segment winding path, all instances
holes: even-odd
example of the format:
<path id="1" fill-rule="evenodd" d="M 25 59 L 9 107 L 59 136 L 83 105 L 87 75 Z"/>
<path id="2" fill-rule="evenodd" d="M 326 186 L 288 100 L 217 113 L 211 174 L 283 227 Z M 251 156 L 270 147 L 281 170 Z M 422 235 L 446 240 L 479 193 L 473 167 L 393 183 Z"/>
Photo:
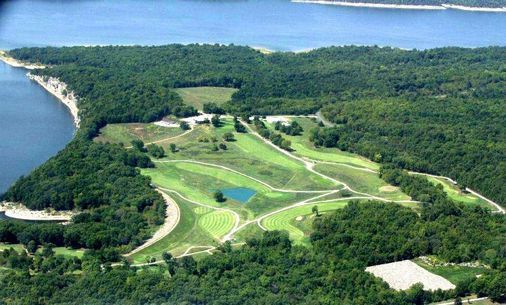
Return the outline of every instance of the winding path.
<path id="1" fill-rule="evenodd" d="M 128 257 L 154 244 L 172 232 L 175 227 L 176 227 L 180 220 L 180 211 L 179 207 L 175 201 L 171 197 L 158 189 L 157 190 L 163 197 L 167 205 L 165 218 L 164 223 L 154 234 L 154 235 L 143 244 L 123 256 Z"/>
<path id="2" fill-rule="evenodd" d="M 280 192 L 291 193 L 326 193 L 331 192 L 334 190 L 308 191 L 297 190 L 281 189 L 277 188 L 270 185 L 265 182 L 251 176 L 230 168 L 221 165 L 193 160 L 184 159 L 182 160 L 167 160 L 159 161 L 155 160 L 154 163 L 192 163 L 207 166 L 219 168 L 245 177 L 261 184 L 274 191 Z M 342 184 L 341 182 L 337 184 Z"/>
<path id="3" fill-rule="evenodd" d="M 185 200 L 196 205 L 197 205 L 211 209 L 215 210 L 228 212 L 233 214 L 235 219 L 234 224 L 232 230 L 235 230 L 239 225 L 240 221 L 240 217 L 238 213 L 230 209 L 218 207 L 213 206 L 198 202 L 188 198 L 184 196 L 178 192 L 174 190 L 159 187 L 161 190 L 175 194 L 184 200 Z M 228 234 L 223 238 L 222 237 L 221 242 L 223 242 L 227 241 L 226 236 L 228 236 Z"/>

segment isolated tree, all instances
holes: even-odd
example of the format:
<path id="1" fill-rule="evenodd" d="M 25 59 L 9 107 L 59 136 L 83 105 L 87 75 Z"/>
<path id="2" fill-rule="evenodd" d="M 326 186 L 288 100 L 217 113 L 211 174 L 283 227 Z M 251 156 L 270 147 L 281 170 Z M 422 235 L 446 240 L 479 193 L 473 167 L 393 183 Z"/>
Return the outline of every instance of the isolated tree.
<path id="1" fill-rule="evenodd" d="M 211 118 L 211 122 L 214 127 L 221 127 L 222 125 L 220 118 L 220 115 L 217 114 L 215 115 Z"/>
<path id="2" fill-rule="evenodd" d="M 191 129 L 190 125 L 185 121 L 181 121 L 180 124 L 180 128 L 183 130 L 187 130 Z"/>
<path id="3" fill-rule="evenodd" d="M 163 148 L 160 146 L 153 144 L 151 144 L 147 146 L 147 150 L 149 154 L 156 158 L 162 158 L 165 156 L 165 152 Z"/>
<path id="4" fill-rule="evenodd" d="M 223 191 L 218 190 L 214 192 L 214 197 L 217 202 L 222 202 L 226 201 L 226 199 L 223 193 L 221 192 Z"/>
<path id="5" fill-rule="evenodd" d="M 176 151 L 178 150 L 176 144 L 172 143 L 170 143 L 169 146 L 170 149 L 172 153 L 178 152 Z"/>
<path id="6" fill-rule="evenodd" d="M 291 150 L 291 141 L 289 140 L 284 139 L 282 140 L 281 141 L 279 145 L 280 147 L 281 148 L 285 150 Z"/>
<path id="7" fill-rule="evenodd" d="M 459 297 L 457 297 L 454 301 L 454 305 L 462 305 L 463 303 L 462 304 L 462 299 Z"/>
<path id="8" fill-rule="evenodd" d="M 236 132 L 241 133 L 246 133 L 247 131 L 245 126 L 240 122 L 239 121 L 235 121 L 234 123 L 234 127 L 236 131 Z"/>
<path id="9" fill-rule="evenodd" d="M 316 206 L 315 204 L 312 208 L 312 213 L 316 215 L 314 216 L 319 216 L 319 212 L 317 204 Z"/>
<path id="10" fill-rule="evenodd" d="M 140 140 L 136 139 L 137 140 L 132 140 L 131 143 L 134 149 L 138 149 L 137 150 L 142 152 L 146 152 L 146 150 L 144 146 L 144 142 Z"/>
<path id="11" fill-rule="evenodd" d="M 214 144 L 213 144 L 211 148 L 212 151 L 218 151 L 219 149 L 218 145 Z"/>
<path id="12" fill-rule="evenodd" d="M 223 143 L 220 143 L 219 146 L 220 149 L 223 150 L 227 150 L 227 145 Z"/>
<path id="13" fill-rule="evenodd" d="M 224 134 L 223 135 L 223 139 L 228 142 L 234 141 L 235 139 L 233 133 L 229 132 L 228 132 Z"/>

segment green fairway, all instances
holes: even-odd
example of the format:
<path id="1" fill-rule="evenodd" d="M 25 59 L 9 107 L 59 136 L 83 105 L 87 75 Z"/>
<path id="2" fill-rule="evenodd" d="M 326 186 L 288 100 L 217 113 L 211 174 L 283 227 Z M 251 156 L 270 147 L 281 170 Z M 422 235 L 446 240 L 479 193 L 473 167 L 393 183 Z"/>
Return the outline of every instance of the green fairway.
<path id="1" fill-rule="evenodd" d="M 310 218 L 312 223 L 313 216 L 312 209 L 314 206 L 318 206 L 318 210 L 320 214 L 330 211 L 342 208 L 347 205 L 348 201 L 344 200 L 342 201 L 328 202 L 324 203 L 310 204 L 303 206 L 293 208 L 273 215 L 266 218 L 262 221 L 262 225 L 269 230 L 283 230 L 288 231 L 291 239 L 297 244 L 308 244 L 308 236 L 310 232 L 310 227 L 307 229 L 307 223 L 301 225 L 298 223 L 304 223 L 306 219 Z"/>
<path id="2" fill-rule="evenodd" d="M 347 184 L 354 190 L 372 195 L 381 197 L 392 200 L 408 200 L 411 198 L 399 190 L 399 189 L 388 184 L 377 175 L 379 174 L 358 170 L 344 166 L 329 164 L 318 164 L 314 167 L 317 171 L 334 178 L 337 180 Z"/>
<path id="3" fill-rule="evenodd" d="M 306 191 L 320 191 L 341 190 L 343 186 L 312 172 L 306 168 L 304 163 L 281 152 L 251 133 L 236 133 L 231 118 L 222 119 L 222 126 L 217 128 L 210 125 L 198 125 L 190 132 L 160 144 L 167 150 L 167 157 L 155 161 L 155 168 L 141 169 L 142 174 L 151 177 L 153 184 L 167 190 L 178 192 L 168 194 L 180 204 L 181 214 L 181 221 L 170 234 L 153 245 L 135 254 L 131 258 L 134 262 L 142 263 L 151 258 L 159 259 L 164 251 L 168 251 L 176 255 L 180 255 L 193 246 L 216 246 L 221 239 L 232 230 L 236 219 L 233 212 L 239 215 L 241 224 L 259 216 L 322 194 Z M 355 190 L 394 200 L 410 199 L 406 195 L 388 185 L 375 173 L 337 164 L 317 164 L 315 170 L 350 185 Z M 295 243 L 307 245 L 313 219 L 310 205 L 287 210 L 264 219 L 261 223 L 269 230 L 279 229 L 288 231 Z M 376 164 L 352 154 L 345 153 L 332 149 L 315 149 L 307 138 L 308 130 L 317 125 L 308 118 L 296 118 L 303 124 L 305 131 L 303 136 L 291 137 L 292 142 L 301 147 L 294 153 L 321 160 L 327 160 L 364 168 L 377 168 Z M 103 129 L 102 140 L 108 137 L 119 142 L 129 143 L 132 139 L 140 139 L 147 142 L 181 134 L 182 130 L 175 128 L 161 129 L 151 124 L 114 124 Z M 225 202 L 216 202 L 214 195 L 215 191 L 232 188 L 248 188 L 256 193 L 244 203 L 227 197 Z M 321 213 L 346 206 L 347 200 L 338 200 L 343 194 L 337 193 L 323 197 L 321 200 L 337 199 L 331 202 L 318 204 Z M 259 237 L 263 232 L 258 226 L 251 224 L 234 234 L 235 241 L 243 241 L 252 237 Z M 223 141 L 223 135 L 228 132 L 234 133 L 234 141 Z M 177 152 L 170 152 L 169 143 L 177 144 Z M 217 144 L 225 144 L 227 149 L 216 149 Z M 199 251 L 195 248 L 190 251 Z"/>
<path id="4" fill-rule="evenodd" d="M 495 210 L 495 208 L 484 200 L 470 193 L 464 193 L 457 187 L 459 186 L 454 185 L 445 179 L 427 176 L 427 179 L 436 185 L 440 183 L 443 187 L 448 196 L 452 199 L 463 203 L 467 205 L 475 206 L 479 206 L 487 208 L 491 208 Z"/>
<path id="5" fill-rule="evenodd" d="M 241 214 L 245 219 L 249 219 L 255 216 L 286 205 L 309 198 L 318 194 L 289 193 L 274 191 L 262 184 L 239 174 L 215 167 L 183 162 L 179 162 L 171 163 L 157 163 L 157 167 L 153 169 L 143 169 L 142 173 L 151 177 L 153 182 L 157 185 L 164 188 L 174 190 L 180 193 L 188 199 L 211 206 L 231 208 Z M 246 203 L 241 203 L 229 198 L 225 202 L 221 203 L 216 202 L 213 196 L 216 190 L 235 187 L 246 187 L 255 190 L 257 193 Z"/>
<path id="6" fill-rule="evenodd" d="M 419 258 L 413 260 L 415 263 L 431 272 L 432 272 L 445 278 L 454 284 L 456 284 L 462 281 L 470 278 L 474 278 L 478 275 L 486 271 L 488 269 L 481 267 L 471 267 L 457 266 L 459 265 L 453 266 L 433 266 L 424 262 Z"/>
<path id="7" fill-rule="evenodd" d="M 222 210 L 218 210 L 207 213 L 201 217 L 200 216 L 199 222 L 199 226 L 204 230 L 210 234 L 214 238 L 219 240 L 231 230 L 234 224 L 234 218 L 232 213 Z"/>
<path id="8" fill-rule="evenodd" d="M 136 253 L 129 258 L 136 263 L 145 263 L 148 258 L 154 258 L 159 260 L 164 252 L 169 252 L 175 256 L 183 254 L 189 247 L 197 245 L 208 246 L 216 246 L 217 242 L 209 234 L 205 232 L 199 224 L 199 219 L 201 215 L 196 214 L 193 210 L 196 206 L 176 196 L 170 196 L 176 201 L 179 206 L 181 214 L 180 221 L 171 233 L 160 240 L 151 246 L 144 249 Z M 206 210 L 198 208 L 203 215 L 212 209 Z"/>
<path id="9" fill-rule="evenodd" d="M 173 90 L 179 94 L 185 103 L 192 106 L 201 111 L 204 103 L 212 102 L 218 104 L 222 104 L 230 100 L 233 93 L 234 93 L 238 90 L 233 88 L 219 87 L 193 87 L 189 88 L 178 88 Z"/>
<path id="10" fill-rule="evenodd" d="M 127 124 L 109 124 L 100 130 L 100 135 L 94 140 L 99 142 L 122 143 L 126 146 L 129 146 L 132 140 L 140 139 L 146 143 L 151 142 L 158 141 L 165 138 L 168 138 L 182 134 L 184 131 L 178 127 L 171 127 L 173 128 L 164 127 L 153 124 L 129 123 Z"/>
<path id="11" fill-rule="evenodd" d="M 62 255 L 68 257 L 75 257 L 82 258 L 83 255 L 85 250 L 83 249 L 74 249 L 63 247 L 57 247 L 53 248 L 53 252 L 54 251 L 56 255 Z"/>
<path id="12" fill-rule="evenodd" d="M 227 150 L 212 151 L 214 144 L 211 139 L 221 139 L 221 134 L 234 130 L 231 121 L 225 121 L 226 123 L 223 127 L 215 128 L 208 126 L 198 126 L 190 133 L 171 141 L 179 147 L 178 153 L 169 153 L 167 159 L 180 159 L 201 161 L 225 166 L 259 179 L 274 187 L 297 190 L 327 190 L 336 188 L 335 184 L 305 169 L 303 163 L 287 156 L 266 144 L 254 135 L 234 133 L 235 141 L 226 143 Z M 168 150 L 168 143 L 163 143 L 164 147 Z"/>

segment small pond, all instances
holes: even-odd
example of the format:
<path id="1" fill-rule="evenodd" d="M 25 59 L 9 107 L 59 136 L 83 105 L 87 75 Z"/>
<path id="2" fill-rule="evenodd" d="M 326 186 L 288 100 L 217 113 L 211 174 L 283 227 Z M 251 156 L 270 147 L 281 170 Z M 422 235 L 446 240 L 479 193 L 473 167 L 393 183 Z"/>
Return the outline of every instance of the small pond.
<path id="1" fill-rule="evenodd" d="M 238 201 L 242 203 L 246 203 L 250 198 L 256 194 L 256 191 L 252 189 L 243 187 L 238 187 L 236 188 L 231 188 L 221 189 L 221 190 L 225 197 Z"/>

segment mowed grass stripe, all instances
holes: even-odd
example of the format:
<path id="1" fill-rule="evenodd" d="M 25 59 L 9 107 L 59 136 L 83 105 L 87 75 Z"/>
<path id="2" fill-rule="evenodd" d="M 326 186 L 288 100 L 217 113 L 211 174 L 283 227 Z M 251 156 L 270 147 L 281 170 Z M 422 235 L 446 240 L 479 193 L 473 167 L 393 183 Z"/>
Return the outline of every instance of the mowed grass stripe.
<path id="1" fill-rule="evenodd" d="M 288 232 L 291 239 L 295 241 L 301 241 L 304 237 L 304 232 L 303 232 L 292 224 L 298 216 L 304 216 L 312 214 L 312 210 L 313 206 L 317 205 L 318 207 L 319 213 L 323 213 L 334 210 L 342 208 L 347 205 L 348 201 L 335 201 L 337 202 L 332 202 L 315 204 L 311 204 L 294 208 L 278 213 L 266 218 L 262 221 L 262 225 L 269 230 L 284 230 Z"/>
<path id="2" fill-rule="evenodd" d="M 199 220 L 199 225 L 202 229 L 206 231 L 214 238 L 219 239 L 230 231 L 234 225 L 234 218 L 231 212 L 224 211 L 213 211 L 202 216 Z"/>

